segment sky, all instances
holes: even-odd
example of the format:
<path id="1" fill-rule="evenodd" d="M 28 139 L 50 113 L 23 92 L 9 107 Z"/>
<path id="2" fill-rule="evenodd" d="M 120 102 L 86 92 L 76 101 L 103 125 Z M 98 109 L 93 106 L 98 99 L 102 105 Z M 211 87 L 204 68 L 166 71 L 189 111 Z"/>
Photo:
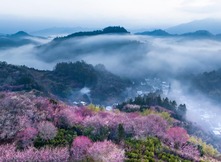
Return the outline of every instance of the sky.
<path id="1" fill-rule="evenodd" d="M 95 27 L 103 27 L 109 25 L 119 25 L 131 28 L 160 27 L 167 27 L 194 20 L 209 18 L 219 18 L 221 15 L 221 0 L 0 0 L 0 24 L 7 25 L 7 27 L 12 28 L 17 25 L 24 26 L 29 24 L 32 25 L 33 30 L 43 27 L 56 26 L 72 26 Z"/>

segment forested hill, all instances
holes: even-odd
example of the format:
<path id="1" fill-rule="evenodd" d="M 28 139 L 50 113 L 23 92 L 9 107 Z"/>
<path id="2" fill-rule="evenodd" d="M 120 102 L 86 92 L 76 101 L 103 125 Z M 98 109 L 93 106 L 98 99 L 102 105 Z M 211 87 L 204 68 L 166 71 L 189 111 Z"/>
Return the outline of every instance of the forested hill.
<path id="1" fill-rule="evenodd" d="M 75 37 L 88 36 L 93 36 L 105 34 L 129 34 L 129 33 L 124 27 L 116 26 L 109 26 L 111 27 L 107 27 L 101 30 L 91 31 L 81 32 L 77 32 L 64 37 L 55 38 L 54 40 L 57 41 L 71 38 Z"/>
<path id="2" fill-rule="evenodd" d="M 195 76 L 191 78 L 192 87 L 197 91 L 198 91 L 203 94 L 209 97 L 209 98 L 219 102 L 221 101 L 221 83 L 220 85 L 221 79 L 221 69 L 218 70 L 209 72 L 205 72 L 201 74 Z"/>
<path id="3" fill-rule="evenodd" d="M 130 81 L 121 78 L 107 71 L 104 67 L 100 65 L 95 67 L 82 61 L 80 61 L 73 63 L 58 63 L 53 71 L 42 71 L 31 68 L 28 68 L 24 66 L 20 66 L 10 65 L 4 62 L 0 62 L 0 91 L 24 91 L 30 91 L 34 89 L 41 92 L 45 95 L 55 95 L 53 96 L 66 101 L 78 101 L 91 102 L 99 104 L 105 104 L 117 102 L 125 98 L 123 94 L 127 87 L 131 85 Z"/>

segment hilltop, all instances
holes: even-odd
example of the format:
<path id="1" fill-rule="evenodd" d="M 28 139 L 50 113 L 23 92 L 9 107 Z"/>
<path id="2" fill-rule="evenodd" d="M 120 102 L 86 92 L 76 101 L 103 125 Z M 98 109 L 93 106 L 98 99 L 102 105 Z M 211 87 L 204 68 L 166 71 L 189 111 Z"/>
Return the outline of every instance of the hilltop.
<path id="1" fill-rule="evenodd" d="M 129 33 L 124 27 L 116 26 L 109 26 L 111 27 L 107 27 L 101 30 L 91 31 L 81 32 L 77 32 L 64 37 L 55 38 L 54 40 L 57 41 L 65 39 L 67 39 L 75 37 L 90 36 L 102 35 L 107 34 L 129 34 Z"/>

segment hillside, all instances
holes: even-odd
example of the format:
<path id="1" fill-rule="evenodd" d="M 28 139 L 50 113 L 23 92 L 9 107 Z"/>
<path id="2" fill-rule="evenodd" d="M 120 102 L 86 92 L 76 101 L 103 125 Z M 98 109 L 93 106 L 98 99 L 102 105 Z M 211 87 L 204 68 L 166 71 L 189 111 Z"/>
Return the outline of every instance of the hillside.
<path id="1" fill-rule="evenodd" d="M 98 66 L 94 67 L 82 61 L 83 62 L 69 63 L 58 63 L 53 71 L 43 71 L 37 70 L 23 66 L 19 66 L 9 65 L 3 62 L 0 65 L 0 91 L 7 91 L 5 90 L 14 91 L 30 91 L 34 89 L 41 92 L 45 95 L 53 95 L 57 98 L 67 101 L 72 102 L 77 101 L 75 102 L 83 101 L 88 103 L 92 102 L 98 104 L 107 104 L 117 102 L 124 99 L 126 97 L 124 93 L 127 87 L 132 84 L 127 80 L 125 80 L 109 72 L 102 66 Z M 86 89 L 86 92 L 83 91 Z"/>
<path id="2" fill-rule="evenodd" d="M 220 102 L 221 98 L 221 84 L 220 86 L 221 78 L 221 69 L 218 70 L 209 72 L 205 72 L 201 74 L 195 76 L 191 79 L 192 87 L 194 87 L 195 90 L 201 93 L 202 93 L 207 96 L 211 99 L 216 100 L 218 102 Z"/>
<path id="3" fill-rule="evenodd" d="M 92 105 L 85 107 L 68 106 L 61 102 L 48 98 L 42 97 L 38 97 L 32 93 L 20 93 L 2 92 L 0 95 L 0 111 L 2 115 L 0 119 L 0 126 L 1 130 L 0 135 L 0 161 L 46 161 L 55 161 L 59 162 L 76 161 L 86 161 L 121 162 L 126 161 L 130 162 L 135 161 L 167 161 L 165 162 L 178 161 L 184 162 L 209 160 L 218 161 L 218 152 L 211 146 L 203 142 L 198 138 L 190 136 L 185 129 L 179 126 L 182 122 L 171 117 L 166 108 L 149 110 L 142 112 L 133 112 L 127 113 L 114 110 L 107 111 L 100 107 Z M 139 107 L 139 105 L 128 105 L 129 108 Z"/>

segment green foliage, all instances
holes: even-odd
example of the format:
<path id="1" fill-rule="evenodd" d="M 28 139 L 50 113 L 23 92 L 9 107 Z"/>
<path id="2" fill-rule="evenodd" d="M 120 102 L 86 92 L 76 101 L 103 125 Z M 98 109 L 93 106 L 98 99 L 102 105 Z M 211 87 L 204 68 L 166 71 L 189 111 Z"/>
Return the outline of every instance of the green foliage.
<path id="1" fill-rule="evenodd" d="M 59 129 L 57 134 L 55 138 L 51 140 L 45 140 L 39 137 L 36 137 L 38 138 L 34 141 L 34 145 L 37 149 L 38 148 L 48 145 L 56 147 L 57 146 L 63 146 L 70 145 L 72 143 L 73 137 L 74 139 L 77 135 L 77 133 L 73 130 L 71 130 Z"/>
<path id="2" fill-rule="evenodd" d="M 138 140 L 132 139 L 126 140 L 125 145 L 126 150 L 125 151 L 126 158 L 126 162 L 141 162 L 145 161 L 150 162 L 160 161 L 171 162 L 190 162 L 187 160 L 185 160 L 178 156 L 173 154 L 167 149 L 163 146 L 158 138 L 152 137 L 147 137 L 147 139 L 145 140 Z"/>
<path id="3" fill-rule="evenodd" d="M 156 153 L 160 152 L 161 148 L 161 143 L 158 138 L 150 137 L 145 140 L 138 140 L 130 139 L 125 141 L 126 147 L 126 152 L 125 154 L 129 161 L 133 160 L 137 161 L 146 160 L 150 161 L 154 159 Z"/>
<path id="4" fill-rule="evenodd" d="M 87 107 L 88 109 L 94 112 L 98 112 L 104 110 L 104 108 L 102 107 L 97 106 L 93 104 L 89 104 Z"/>
<path id="5" fill-rule="evenodd" d="M 118 143 L 125 139 L 125 132 L 124 128 L 122 124 L 120 124 L 118 125 L 117 136 L 117 141 Z"/>
<path id="6" fill-rule="evenodd" d="M 206 155 L 214 157 L 219 153 L 213 146 L 206 143 L 202 141 L 203 140 L 197 137 L 192 136 L 189 141 L 197 145 L 199 145 L 198 148 L 201 153 L 201 155 L 205 154 Z"/>
<path id="7" fill-rule="evenodd" d="M 162 112 L 157 114 L 159 115 L 166 120 L 167 120 L 168 123 L 173 123 L 173 119 L 174 120 L 168 112 Z"/>
<path id="8" fill-rule="evenodd" d="M 75 63 L 58 63 L 55 68 L 54 70 L 54 74 L 58 76 L 63 78 L 63 80 L 70 80 L 78 82 L 83 84 L 83 86 L 88 86 L 92 85 L 97 81 L 97 77 L 96 72 L 93 66 L 89 64 L 87 64 L 83 61 L 78 61 Z"/>
<path id="9" fill-rule="evenodd" d="M 78 136 L 83 136 L 81 135 L 89 137 L 92 141 L 104 141 L 106 138 L 107 140 L 110 133 L 110 130 L 106 127 L 102 127 L 96 130 L 95 129 L 94 127 L 87 127 L 77 126 L 73 128 L 77 133 Z"/>

